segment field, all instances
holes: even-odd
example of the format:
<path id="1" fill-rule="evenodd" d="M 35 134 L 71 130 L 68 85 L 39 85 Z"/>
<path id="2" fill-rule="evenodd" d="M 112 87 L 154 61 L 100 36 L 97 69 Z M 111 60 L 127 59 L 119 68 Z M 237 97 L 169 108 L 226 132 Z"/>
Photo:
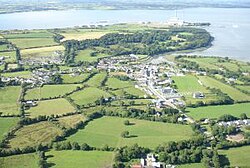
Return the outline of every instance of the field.
<path id="1" fill-rule="evenodd" d="M 177 164 L 177 168 L 205 168 L 205 166 L 201 163 L 194 163 L 190 164 L 178 165 Z"/>
<path id="2" fill-rule="evenodd" d="M 244 147 L 232 148 L 228 150 L 220 150 L 219 153 L 221 155 L 223 155 L 227 157 L 229 161 L 230 165 L 230 167 L 249 167 L 250 163 L 250 157 L 249 153 L 250 149 L 250 146 L 246 146 Z"/>
<path id="3" fill-rule="evenodd" d="M 82 85 L 74 84 L 69 84 L 67 85 L 44 85 L 43 87 L 39 88 L 35 88 L 27 91 L 25 97 L 26 100 L 40 99 L 45 98 L 56 97 L 65 95 L 65 94 L 70 92 L 74 90 L 79 86 L 81 86 Z"/>
<path id="4" fill-rule="evenodd" d="M 250 107 L 250 103 L 241 103 L 243 104 L 225 105 L 215 106 L 211 106 L 195 108 L 187 108 L 188 113 L 187 114 L 195 119 L 208 118 L 212 119 L 213 118 L 217 118 L 225 114 L 230 114 L 239 118 L 240 114 L 245 113 L 250 117 L 250 110 L 249 112 Z"/>
<path id="5" fill-rule="evenodd" d="M 116 78 L 112 77 L 108 79 L 106 83 L 107 86 L 112 89 L 118 89 L 130 87 L 135 85 L 130 85 L 132 84 L 128 81 L 122 81 Z"/>
<path id="6" fill-rule="evenodd" d="M 0 118 L 0 126 L 1 124 L 0 131 L 0 141 L 1 141 L 6 133 L 17 124 L 18 120 L 18 118 Z"/>
<path id="7" fill-rule="evenodd" d="M 21 50 L 22 59 L 23 58 L 30 58 L 32 57 L 33 59 L 41 57 L 46 57 L 51 56 L 51 57 L 53 56 L 55 51 L 64 51 L 64 47 L 62 46 L 50 46 L 52 47 L 48 47 L 34 48 Z"/>
<path id="8" fill-rule="evenodd" d="M 93 87 L 88 87 L 90 88 L 85 88 L 84 90 L 77 92 L 69 96 L 74 100 L 74 101 L 76 104 L 81 105 L 86 105 L 90 103 L 94 103 L 94 102 L 102 97 L 109 98 L 107 97 L 111 97 L 112 96 L 108 93 L 100 89 Z"/>
<path id="9" fill-rule="evenodd" d="M 0 160 L 0 167 L 3 168 L 39 168 L 38 163 L 38 156 L 35 154 L 23 154 L 21 155 L 17 155 L 5 157 L 1 157 Z"/>
<path id="10" fill-rule="evenodd" d="M 83 50 L 79 51 L 79 52 L 76 56 L 76 62 L 83 61 L 91 62 L 95 62 L 100 58 L 106 57 L 109 55 L 103 54 L 99 54 L 99 53 L 95 56 L 91 56 L 91 53 L 95 52 L 94 50 L 90 49 L 87 49 Z"/>
<path id="11" fill-rule="evenodd" d="M 30 31 L 28 32 L 18 32 L 10 34 L 5 34 L 4 37 L 8 39 L 24 38 L 38 38 L 42 37 L 45 38 L 49 38 L 53 37 L 53 34 L 49 32 L 45 31 Z"/>
<path id="12" fill-rule="evenodd" d="M 216 95 L 213 94 L 202 85 L 201 85 L 196 77 L 191 75 L 188 75 L 184 76 L 175 76 L 171 78 L 174 80 L 177 87 L 178 92 L 184 96 L 186 99 L 188 104 L 189 103 L 194 103 L 197 101 L 208 101 L 215 100 L 217 99 Z M 205 98 L 203 99 L 197 99 L 193 98 L 193 93 L 197 93 L 195 92 L 201 92 L 205 94 Z"/>
<path id="13" fill-rule="evenodd" d="M 92 146 L 98 147 L 102 147 L 106 144 L 113 147 L 117 147 L 121 146 L 130 145 L 137 143 L 142 146 L 146 147 L 153 148 L 160 144 L 164 142 L 184 140 L 184 139 L 188 139 L 192 137 L 192 131 L 190 127 L 191 126 L 162 123 L 153 122 L 133 119 L 128 119 L 134 125 L 126 126 L 124 124 L 124 118 L 108 117 L 102 117 L 104 118 L 97 119 L 91 122 L 82 130 L 80 130 L 75 134 L 67 139 L 68 141 L 82 143 L 86 143 Z M 122 138 L 121 133 L 126 130 L 129 131 L 131 136 L 130 138 Z"/>
<path id="14" fill-rule="evenodd" d="M 59 45 L 55 42 L 54 42 L 53 38 L 19 38 L 15 39 L 7 39 L 18 47 L 22 49 L 34 48 L 41 47 L 50 46 Z"/>
<path id="15" fill-rule="evenodd" d="M 81 74 L 77 76 L 72 76 L 69 74 L 64 74 L 61 76 L 63 80 L 63 83 L 67 84 L 80 83 L 89 77 L 90 74 L 88 73 L 83 73 L 85 74 Z"/>
<path id="16" fill-rule="evenodd" d="M 61 135 L 63 131 L 50 122 L 45 121 L 47 122 L 45 122 L 41 122 L 34 124 L 25 126 L 21 128 L 16 132 L 15 131 L 15 135 L 13 139 L 10 139 L 9 144 L 11 148 L 23 148 L 29 146 L 35 146 L 39 144 L 47 144 L 51 142 L 57 135 Z"/>
<path id="17" fill-rule="evenodd" d="M 61 98 L 63 99 L 46 100 L 44 101 L 39 101 L 37 106 L 33 107 L 32 107 L 28 110 L 26 110 L 26 112 L 27 116 L 32 117 L 30 118 L 36 117 L 40 116 L 38 115 L 45 116 L 56 115 L 60 116 L 64 114 L 70 113 L 75 111 L 74 107 L 65 99 Z"/>
<path id="18" fill-rule="evenodd" d="M 111 33 L 107 31 L 103 31 L 89 30 L 86 29 L 85 31 L 84 29 L 80 30 L 79 29 L 77 30 L 66 31 L 65 33 L 59 33 L 65 37 L 62 41 L 70 40 L 74 39 L 75 40 L 80 40 L 93 39 L 97 39 L 108 33 Z"/>
<path id="19" fill-rule="evenodd" d="M 19 113 L 19 106 L 18 99 L 22 88 L 14 86 L 16 87 L 8 87 L 0 88 L 0 113 L 2 113 L 4 115 L 9 115 L 7 114 L 14 115 L 18 115 Z M 8 99 L 5 98 L 8 97 Z"/>
<path id="20" fill-rule="evenodd" d="M 90 152 L 82 151 L 50 151 L 46 153 L 46 156 L 49 156 L 48 160 L 48 163 L 52 165 L 52 168 L 74 168 L 78 167 L 87 168 L 92 168 L 111 167 L 113 160 L 113 153 L 111 152 L 97 151 L 88 151 Z"/>
<path id="21" fill-rule="evenodd" d="M 99 73 L 95 75 L 86 82 L 85 84 L 89 86 L 94 86 L 92 87 L 96 86 L 95 87 L 101 86 L 102 81 L 103 82 L 107 75 L 106 73 L 102 72 L 103 73 Z"/>
<path id="22" fill-rule="evenodd" d="M 246 101 L 250 101 L 250 96 L 246 94 L 245 94 L 238 90 L 217 80 L 207 76 L 199 76 L 199 80 L 206 86 L 208 87 L 220 89 L 223 92 L 227 94 L 234 100 L 237 102 Z"/>
<path id="23" fill-rule="evenodd" d="M 85 120 L 85 117 L 81 114 L 75 114 L 77 115 L 73 115 L 59 118 L 58 121 L 58 123 L 62 126 L 66 128 L 72 128 L 76 126 L 76 124 L 78 124 L 80 122 Z"/>
<path id="24" fill-rule="evenodd" d="M 250 93 L 250 85 L 236 85 L 237 88 L 248 93 Z"/>
<path id="25" fill-rule="evenodd" d="M 29 71 L 19 71 L 21 72 L 16 72 L 2 73 L 2 76 L 6 77 L 10 77 L 15 78 L 13 77 L 26 78 L 31 78 L 32 73 Z"/>
<path id="26" fill-rule="evenodd" d="M 12 51 L 8 52 L 0 52 L 0 57 L 3 56 L 5 56 L 5 61 L 9 63 L 10 62 L 15 62 L 16 60 L 16 52 L 15 51 Z"/>

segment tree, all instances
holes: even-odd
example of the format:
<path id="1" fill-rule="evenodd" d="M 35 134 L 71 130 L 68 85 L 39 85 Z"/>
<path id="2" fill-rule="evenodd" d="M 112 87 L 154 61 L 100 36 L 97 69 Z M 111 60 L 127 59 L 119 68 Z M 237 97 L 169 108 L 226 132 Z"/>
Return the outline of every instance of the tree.
<path id="1" fill-rule="evenodd" d="M 129 138 L 129 132 L 127 131 L 125 131 L 121 133 L 121 137 L 125 138 Z"/>
<path id="2" fill-rule="evenodd" d="M 125 120 L 124 123 L 124 125 L 129 126 L 127 125 L 131 125 L 130 124 L 129 120 Z"/>
<path id="3" fill-rule="evenodd" d="M 240 118 L 241 120 L 248 119 L 247 115 L 245 114 L 247 113 L 242 113 L 240 116 Z"/>

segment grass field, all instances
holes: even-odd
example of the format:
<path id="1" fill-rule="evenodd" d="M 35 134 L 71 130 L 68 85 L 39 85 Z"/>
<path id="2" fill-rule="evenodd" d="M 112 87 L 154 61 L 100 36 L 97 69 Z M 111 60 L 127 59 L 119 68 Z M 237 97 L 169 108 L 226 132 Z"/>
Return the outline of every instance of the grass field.
<path id="1" fill-rule="evenodd" d="M 190 164 L 178 165 L 177 164 L 177 168 L 205 168 L 205 166 L 201 163 L 194 163 Z"/>
<path id="2" fill-rule="evenodd" d="M 18 115 L 19 113 L 19 105 L 18 100 L 21 90 L 21 88 L 16 86 L 14 87 L 6 87 L 0 88 L 0 113 L 2 113 L 4 115 L 11 114 Z"/>
<path id="3" fill-rule="evenodd" d="M 250 103 L 241 103 L 243 104 L 225 105 L 215 106 L 211 106 L 195 108 L 188 108 L 185 110 L 189 112 L 187 114 L 195 119 L 208 118 L 212 119 L 213 118 L 217 118 L 225 114 L 230 114 L 235 116 L 239 118 L 240 114 L 245 113 L 250 117 Z"/>
<path id="4" fill-rule="evenodd" d="M 47 100 L 43 101 L 39 101 L 37 106 L 33 107 L 32 107 L 28 110 L 26 110 L 26 114 L 30 117 L 32 118 L 34 117 L 38 117 L 39 115 L 44 116 L 57 115 L 62 116 L 60 115 L 66 114 L 71 112 L 75 112 L 75 110 L 73 106 L 65 99 L 61 98 L 62 99 Z"/>
<path id="5" fill-rule="evenodd" d="M 61 96 L 65 95 L 65 94 L 70 92 L 74 90 L 79 86 L 79 87 L 82 85 L 74 84 L 67 84 L 63 85 L 44 85 L 43 87 L 39 88 L 35 88 L 27 91 L 25 97 L 26 100 L 31 100 L 36 99 L 47 98 Z"/>
<path id="6" fill-rule="evenodd" d="M 69 84 L 72 83 L 70 84 L 75 83 L 79 83 L 83 81 L 89 77 L 90 73 L 83 73 L 85 74 L 81 74 L 78 76 L 72 76 L 69 74 L 64 74 L 62 75 L 63 83 Z"/>
<path id="7" fill-rule="evenodd" d="M 106 98 L 110 97 L 112 96 L 108 93 L 102 90 L 95 87 L 88 87 L 81 91 L 75 93 L 69 96 L 74 100 L 74 101 L 76 104 L 81 105 L 85 105 L 90 103 L 94 103 L 94 102 L 102 97 L 102 96 Z"/>
<path id="8" fill-rule="evenodd" d="M 79 40 L 93 39 L 97 39 L 110 32 L 106 31 L 81 31 L 77 30 L 79 31 L 75 31 L 71 30 L 73 31 L 69 31 L 65 33 L 61 33 L 61 36 L 62 34 L 65 38 L 61 41 L 72 40 L 72 39 Z"/>
<path id="9" fill-rule="evenodd" d="M 46 156 L 50 156 L 47 161 L 53 165 L 52 168 L 74 168 L 78 167 L 87 168 L 98 168 L 111 167 L 113 160 L 113 154 L 112 152 L 98 151 L 88 151 L 90 152 L 82 151 L 50 151 L 46 153 Z"/>
<path id="10" fill-rule="evenodd" d="M 5 60 L 7 63 L 11 62 L 15 62 L 16 60 L 16 52 L 15 51 L 12 51 L 8 52 L 0 52 L 0 57 L 4 56 L 5 58 Z"/>
<path id="11" fill-rule="evenodd" d="M 122 81 L 114 77 L 110 77 L 110 79 L 109 77 L 106 83 L 107 86 L 112 89 L 118 89 L 130 87 L 135 86 L 133 85 L 128 81 Z"/>
<path id="12" fill-rule="evenodd" d="M 219 68 L 216 64 L 218 62 L 218 58 L 208 57 L 203 58 L 205 57 L 203 57 L 199 57 L 201 58 L 184 58 L 184 59 L 189 61 L 196 62 L 198 65 L 199 63 L 199 66 L 203 68 L 212 69 L 219 70 L 220 66 Z"/>
<path id="13" fill-rule="evenodd" d="M 5 34 L 4 37 L 8 39 L 26 38 L 49 38 L 53 37 L 53 34 L 49 32 L 45 31 L 31 31 L 27 32 L 21 32 L 9 34 Z"/>
<path id="14" fill-rule="evenodd" d="M 73 115 L 59 118 L 58 121 L 58 123 L 62 126 L 66 128 L 71 128 L 76 126 L 76 124 L 78 124 L 80 122 L 85 120 L 85 117 L 81 114 L 75 114 L 77 115 Z"/>
<path id="15" fill-rule="evenodd" d="M 246 92 L 250 93 L 250 85 L 236 85 L 237 88 Z"/>
<path id="16" fill-rule="evenodd" d="M 75 134 L 66 140 L 73 142 L 86 143 L 92 146 L 98 147 L 102 147 L 106 144 L 113 147 L 123 146 L 128 145 L 132 145 L 136 143 L 142 146 L 147 147 L 153 148 L 162 143 L 172 141 L 177 141 L 191 138 L 192 134 L 192 130 L 191 130 L 190 126 L 185 125 L 181 125 L 162 123 L 153 122 L 133 119 L 128 119 L 134 125 L 126 126 L 124 124 L 124 118 L 108 117 L 102 117 L 104 118 L 97 119 L 88 124 L 84 129 L 79 131 Z M 134 136 L 130 138 L 122 138 L 121 133 L 126 130 L 129 131 L 131 136 Z"/>
<path id="17" fill-rule="evenodd" d="M 6 133 L 17 124 L 18 120 L 18 118 L 0 118 L 0 126 L 1 124 L 0 131 L 0 141 L 1 141 Z"/>
<path id="18" fill-rule="evenodd" d="M 62 46 L 50 46 L 52 47 L 48 47 L 34 48 L 21 50 L 22 59 L 23 58 L 33 58 L 44 57 L 53 56 L 55 51 L 64 51 L 65 48 Z"/>
<path id="19" fill-rule="evenodd" d="M 14 39 L 15 38 L 11 39 L 7 39 L 18 47 L 22 49 L 32 48 L 39 47 L 51 46 L 58 45 L 54 40 L 53 38 L 20 38 Z"/>
<path id="20" fill-rule="evenodd" d="M 19 129 L 19 130 L 15 132 L 15 135 L 13 139 L 10 139 L 9 144 L 11 148 L 23 148 L 29 146 L 35 146 L 39 144 L 47 144 L 51 142 L 57 135 L 61 135 L 63 131 L 50 122 L 45 121 L 47 122 L 45 122 L 41 122 L 34 124 L 25 126 Z"/>
<path id="21" fill-rule="evenodd" d="M 243 167 L 241 168 L 245 167 L 245 168 L 249 167 L 250 163 L 250 157 L 249 153 L 250 149 L 250 146 L 243 146 L 245 147 L 232 148 L 228 150 L 220 150 L 219 153 L 221 155 L 223 155 L 227 157 L 230 163 L 230 167 Z"/>
<path id="22" fill-rule="evenodd" d="M 250 101 L 250 96 L 246 94 L 245 94 L 238 90 L 217 80 L 207 76 L 199 76 L 199 80 L 206 86 L 208 87 L 220 89 L 223 92 L 227 94 L 234 100 L 237 102 L 244 101 Z"/>
<path id="23" fill-rule="evenodd" d="M 83 61 L 91 62 L 95 62 L 100 58 L 106 57 L 109 55 L 103 54 L 98 53 L 96 56 L 91 56 L 91 53 L 96 51 L 92 50 L 94 49 L 86 49 L 84 50 L 79 51 L 78 55 L 77 53 L 75 60 L 76 58 L 76 62 Z"/>
<path id="24" fill-rule="evenodd" d="M 38 163 L 38 156 L 35 154 L 23 154 L 21 155 L 17 155 L 5 157 L 1 157 L 0 160 L 0 167 L 3 168 L 39 168 Z"/>
<path id="25" fill-rule="evenodd" d="M 101 86 L 102 81 L 103 82 L 107 75 L 105 72 L 100 72 L 102 73 L 99 73 L 95 75 L 91 78 L 85 83 L 86 85 L 96 87 Z"/>
<path id="26" fill-rule="evenodd" d="M 13 72 L 3 73 L 1 75 L 5 77 L 12 77 L 15 78 L 13 77 L 27 78 L 31 78 L 32 73 L 29 71 L 21 71 L 17 72 Z"/>
<path id="27" fill-rule="evenodd" d="M 218 99 L 218 97 L 217 96 L 213 94 L 202 85 L 201 85 L 196 77 L 192 75 L 188 75 L 184 76 L 175 76 L 171 78 L 174 80 L 177 87 L 178 92 L 183 95 L 186 99 L 186 102 L 191 104 L 196 102 L 199 101 L 205 101 L 203 102 L 212 101 Z M 195 92 L 201 92 L 205 94 L 205 98 L 203 99 L 197 99 L 193 98 L 193 93 L 197 93 Z"/>

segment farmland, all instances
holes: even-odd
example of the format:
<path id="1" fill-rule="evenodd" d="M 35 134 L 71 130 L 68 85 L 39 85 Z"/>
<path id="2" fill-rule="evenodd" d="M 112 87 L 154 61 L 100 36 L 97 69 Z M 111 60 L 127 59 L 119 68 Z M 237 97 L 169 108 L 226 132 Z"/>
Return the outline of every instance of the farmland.
<path id="1" fill-rule="evenodd" d="M 51 156 L 48 159 L 48 163 L 51 163 L 53 168 L 65 168 L 86 167 L 91 167 L 95 168 L 102 167 L 110 167 L 112 164 L 113 154 L 112 152 L 94 151 L 87 152 L 85 151 L 50 151 L 46 153 L 47 156 Z M 74 159 L 69 159 L 69 158 L 73 158 Z"/>
<path id="2" fill-rule="evenodd" d="M 238 90 L 217 80 L 207 76 L 199 76 L 199 80 L 206 86 L 208 87 L 215 88 L 219 89 L 230 96 L 231 98 L 237 102 L 246 101 L 250 101 L 250 96 L 245 94 Z"/>
<path id="3" fill-rule="evenodd" d="M 95 103 L 94 102 L 102 97 L 109 98 L 107 97 L 111 97 L 112 96 L 108 93 L 100 89 L 93 87 L 88 87 L 81 91 L 75 93 L 69 96 L 74 100 L 74 101 L 76 104 L 81 105 L 86 105 L 91 103 Z"/>
<path id="4" fill-rule="evenodd" d="M 71 92 L 76 89 L 76 88 L 81 86 L 82 85 L 72 84 L 73 85 L 67 84 L 69 85 L 46 85 L 40 88 L 34 88 L 30 90 L 27 91 L 25 97 L 26 100 L 40 99 L 44 99 L 46 98 L 62 96 L 67 93 Z"/>
<path id="5" fill-rule="evenodd" d="M 26 78 L 30 78 L 31 76 L 31 72 L 29 71 L 22 71 L 18 72 L 12 72 L 1 74 L 5 77 L 10 77 L 15 78 L 13 77 Z"/>
<path id="6" fill-rule="evenodd" d="M 96 147 L 101 147 L 106 144 L 113 147 L 123 146 L 128 145 L 132 145 L 136 143 L 142 146 L 147 147 L 153 148 L 160 144 L 160 143 L 172 141 L 177 141 L 192 138 L 192 131 L 189 126 L 172 124 L 161 123 L 139 120 L 131 119 L 130 122 L 134 124 L 130 126 L 126 126 L 122 123 L 127 119 L 111 117 L 103 117 L 92 122 L 87 125 L 85 129 L 79 131 L 74 135 L 68 138 L 67 140 L 72 142 L 85 143 L 89 144 Z M 130 132 L 131 138 L 122 138 L 121 133 L 126 130 Z"/>
<path id="7" fill-rule="evenodd" d="M 103 73 L 99 73 L 95 75 L 86 82 L 85 84 L 89 86 L 96 87 L 101 86 L 103 81 L 104 81 L 107 75 L 105 72 L 101 72 Z"/>
<path id="8" fill-rule="evenodd" d="M 248 167 L 250 164 L 250 155 L 249 157 L 250 146 L 247 146 L 243 147 L 233 148 L 226 150 L 220 150 L 219 153 L 221 155 L 223 155 L 227 157 L 229 161 L 230 165 L 230 167 Z"/>
<path id="9" fill-rule="evenodd" d="M 15 39 L 8 39 L 8 40 L 22 49 L 25 49 L 38 47 L 53 46 L 58 44 L 54 42 L 53 38 L 19 38 Z"/>
<path id="10" fill-rule="evenodd" d="M 47 116 L 56 115 L 60 116 L 64 114 L 75 112 L 75 110 L 73 106 L 66 100 L 62 98 L 63 99 L 59 99 L 49 100 L 39 101 L 37 106 L 33 107 L 32 107 L 28 110 L 26 110 L 26 115 L 32 118 L 34 117 L 43 116 Z"/>
<path id="11" fill-rule="evenodd" d="M 23 154 L 21 155 L 17 155 L 5 157 L 1 157 L 0 160 L 0 167 L 3 168 L 12 168 L 16 167 L 21 168 L 39 168 L 38 163 L 38 156 L 35 154 Z"/>
<path id="12" fill-rule="evenodd" d="M 213 106 L 194 108 L 188 108 L 185 110 L 189 113 L 186 114 L 196 119 L 207 118 L 213 119 L 211 118 L 217 118 L 225 114 L 230 114 L 239 118 L 240 114 L 245 113 L 249 116 L 250 116 L 250 110 L 249 112 L 250 107 L 250 103 L 243 103 L 241 104 L 227 105 Z"/>
<path id="13" fill-rule="evenodd" d="M 64 74 L 62 75 L 63 83 L 67 84 L 80 83 L 87 79 L 88 78 L 90 74 L 88 73 L 85 73 L 81 74 L 77 76 L 73 76 L 69 74 Z"/>
<path id="14" fill-rule="evenodd" d="M 19 113 L 19 105 L 18 100 L 21 90 L 21 88 L 17 86 L 13 87 L 10 87 L 0 88 L 0 111 L 2 114 L 3 115 L 18 115 Z M 8 97 L 8 99 L 5 98 Z"/>
<path id="15" fill-rule="evenodd" d="M 81 114 L 75 114 L 77 115 L 73 115 L 59 118 L 58 121 L 59 124 L 63 127 L 68 128 L 72 128 L 76 126 L 76 124 L 78 124 L 80 122 L 85 120 L 85 117 Z"/>
<path id="16" fill-rule="evenodd" d="M 84 50 L 79 51 L 79 52 L 76 57 L 76 61 L 78 62 L 80 61 L 95 62 L 100 58 L 106 57 L 109 55 L 97 53 L 97 55 L 93 56 L 91 56 L 91 53 L 93 53 L 96 51 L 92 49 L 86 49 Z"/>
<path id="17" fill-rule="evenodd" d="M 8 145 L 12 148 L 23 148 L 29 146 L 35 146 L 39 144 L 47 144 L 51 142 L 55 137 L 62 134 L 62 130 L 58 128 L 53 124 L 50 122 L 41 122 L 34 124 L 25 126 L 21 128 L 17 131 L 15 132 L 15 136 L 11 139 L 10 140 Z"/>
<path id="18" fill-rule="evenodd" d="M 0 118 L 0 126 L 1 124 L 0 131 L 0 141 L 1 141 L 6 133 L 17 124 L 18 120 L 18 118 Z"/>

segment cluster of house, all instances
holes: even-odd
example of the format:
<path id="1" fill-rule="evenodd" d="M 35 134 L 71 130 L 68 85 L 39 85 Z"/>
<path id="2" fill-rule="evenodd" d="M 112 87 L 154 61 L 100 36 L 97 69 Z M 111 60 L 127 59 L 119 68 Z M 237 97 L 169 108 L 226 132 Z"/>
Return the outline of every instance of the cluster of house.
<path id="1" fill-rule="evenodd" d="M 249 126 L 250 124 L 250 119 L 247 119 L 243 120 L 238 120 L 225 122 L 223 121 L 218 123 L 218 125 L 226 127 L 233 126 L 234 126 L 239 128 L 243 126 Z"/>
<path id="2" fill-rule="evenodd" d="M 5 62 L 5 56 L 1 56 L 0 59 L 0 65 L 3 65 Z"/>
<path id="3" fill-rule="evenodd" d="M 131 168 L 176 168 L 176 166 L 168 164 L 162 163 L 164 162 L 159 162 L 158 160 L 158 156 L 155 155 L 151 153 L 147 155 L 146 158 L 141 158 L 140 163 L 141 164 L 132 165 Z"/>

